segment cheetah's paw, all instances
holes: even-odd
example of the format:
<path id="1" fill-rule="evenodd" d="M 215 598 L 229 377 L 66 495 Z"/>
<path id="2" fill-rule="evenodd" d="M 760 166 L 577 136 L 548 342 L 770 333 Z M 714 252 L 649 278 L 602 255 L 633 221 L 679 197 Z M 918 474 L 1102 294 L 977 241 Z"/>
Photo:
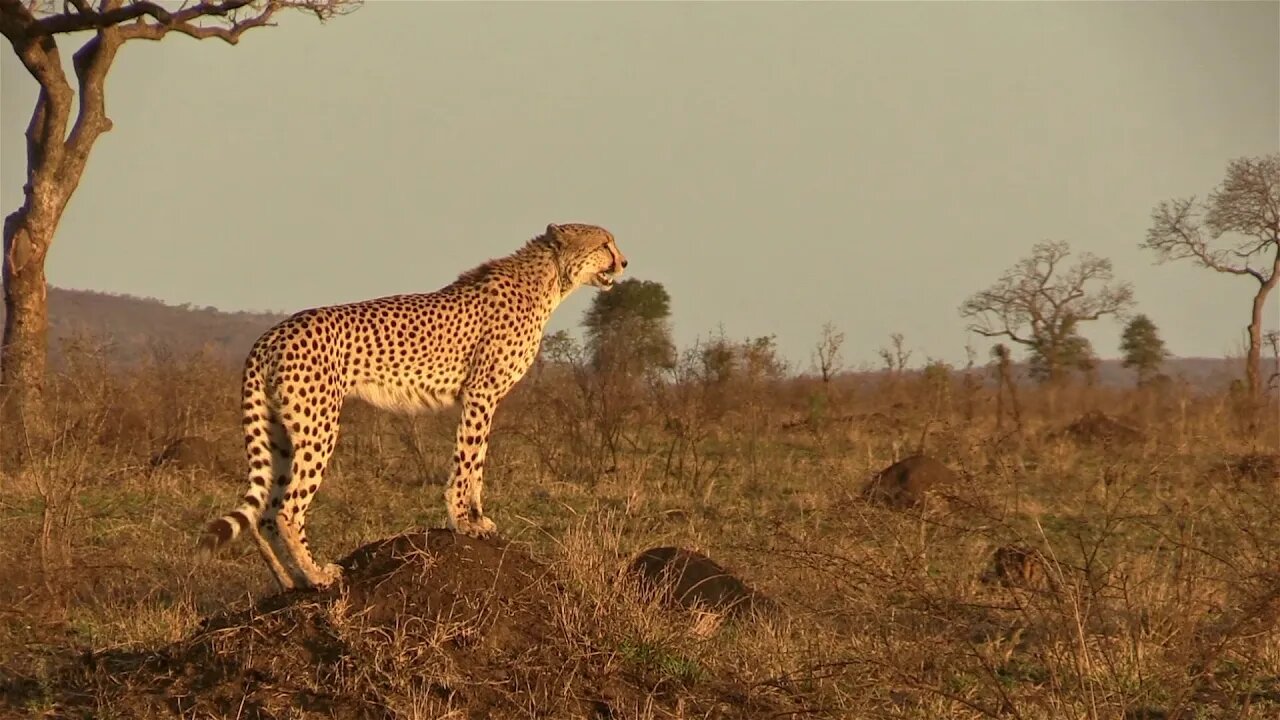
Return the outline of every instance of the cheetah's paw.
<path id="1" fill-rule="evenodd" d="M 317 590 L 325 590 L 341 583 L 343 576 L 343 567 L 334 563 L 326 563 L 321 569 L 321 576 L 314 586 Z"/>
<path id="2" fill-rule="evenodd" d="M 468 519 L 457 524 L 457 533 L 470 537 L 478 539 L 488 539 L 496 536 L 497 532 L 496 524 L 490 518 L 481 516 L 475 519 Z"/>

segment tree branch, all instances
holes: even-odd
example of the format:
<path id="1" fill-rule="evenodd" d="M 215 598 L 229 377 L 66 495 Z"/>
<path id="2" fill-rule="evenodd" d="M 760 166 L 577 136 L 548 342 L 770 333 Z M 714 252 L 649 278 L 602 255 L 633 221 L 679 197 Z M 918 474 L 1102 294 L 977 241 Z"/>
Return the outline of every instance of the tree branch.
<path id="1" fill-rule="evenodd" d="M 64 12 L 36 19 L 37 13 L 19 0 L 0 0 L 0 28 L 7 25 L 15 29 L 15 34 L 5 33 L 17 45 L 17 37 L 50 37 L 57 34 L 112 28 L 120 28 L 121 40 L 140 39 L 158 40 L 172 31 L 198 39 L 218 38 L 230 44 L 236 44 L 241 34 L 252 28 L 270 25 L 271 18 L 282 9 L 298 9 L 313 12 L 321 21 L 355 10 L 364 0 L 204 0 L 171 12 L 152 0 L 132 0 L 126 4 L 121 0 L 105 0 L 97 10 L 86 0 L 63 0 Z M 256 12 L 253 16 L 242 20 L 236 19 L 237 12 L 250 7 Z M 201 24 L 201 20 L 214 18 L 221 20 L 220 24 Z M 75 8 L 73 13 L 68 7 L 68 2 Z"/>
<path id="2" fill-rule="evenodd" d="M 200 25 L 198 21 L 205 18 L 228 18 L 238 11 L 253 4 L 258 0 L 206 0 L 173 12 L 149 0 L 141 0 L 96 10 L 83 0 L 73 0 L 77 13 L 65 12 L 36 20 L 29 11 L 26 34 L 31 37 L 120 27 L 122 40 L 139 39 L 158 40 L 173 30 L 197 39 L 218 38 L 235 45 L 242 33 L 251 28 L 268 25 L 271 17 L 283 7 L 297 7 L 311 9 L 322 17 L 336 13 L 341 6 L 356 4 L 342 1 L 289 3 L 279 0 L 269 0 L 259 13 L 243 21 L 231 21 L 225 26 Z M 6 5 L 22 5 L 16 0 L 0 0 Z"/>
<path id="3" fill-rule="evenodd" d="M 74 54 L 73 62 L 80 90 L 80 108 L 77 119 L 66 142 L 66 156 L 63 162 L 62 175 L 68 178 L 78 178 L 83 171 L 94 142 L 104 133 L 112 130 L 112 123 L 105 111 L 105 78 L 122 41 L 118 28 L 110 27 L 101 30 Z"/>
<path id="4" fill-rule="evenodd" d="M 142 39 L 156 41 L 160 40 L 170 32 L 177 32 L 199 40 L 215 38 L 232 45 L 237 44 L 241 35 L 249 29 L 271 25 L 270 20 L 283 5 L 277 2 L 270 2 L 257 14 L 244 20 L 233 22 L 228 26 L 196 25 L 191 21 L 203 17 L 229 15 L 231 11 L 248 5 L 251 0 L 230 0 L 219 7 L 220 12 L 212 12 L 188 14 L 206 4 L 202 3 L 179 13 L 175 13 L 171 22 L 166 24 L 150 23 L 143 21 L 121 28 L 122 38 L 127 39 Z"/>
<path id="5" fill-rule="evenodd" d="M 83 1 L 76 3 L 77 14 L 65 13 L 54 15 L 40 19 L 33 26 L 32 33 L 49 35 L 107 28 L 145 16 L 150 16 L 161 22 L 169 22 L 171 17 L 169 12 L 157 4 L 143 0 L 105 11 L 94 10 Z"/>
<path id="6" fill-rule="evenodd" d="M 1242 259 L 1247 260 L 1254 255 L 1260 253 L 1272 244 L 1280 244 L 1280 241 L 1274 238 L 1263 237 L 1251 246 L 1243 250 L 1236 249 L 1231 251 L 1231 253 Z"/>
<path id="7" fill-rule="evenodd" d="M 1202 235 L 1199 224 L 1193 219 L 1194 197 L 1170 202 L 1162 202 L 1152 214 L 1153 226 L 1148 230 L 1147 239 L 1141 246 L 1157 251 L 1162 261 L 1167 260 L 1194 259 L 1204 267 L 1219 272 L 1240 275 L 1258 275 L 1247 267 L 1237 266 L 1225 262 L 1222 253 L 1212 253 Z"/>
<path id="8" fill-rule="evenodd" d="M 31 10 L 19 0 L 0 0 L 0 32 L 16 44 L 16 38 L 26 35 L 26 28 L 37 22 Z"/>
<path id="9" fill-rule="evenodd" d="M 985 337 L 1008 337 L 1011 341 L 1030 346 L 1034 344 L 1034 340 L 1021 337 L 1011 330 L 996 330 L 984 329 L 982 326 L 970 325 L 969 330 Z"/>
<path id="10" fill-rule="evenodd" d="M 51 182 L 57 175 L 64 152 L 63 141 L 71 113 L 72 91 L 63 70 L 57 43 L 49 36 L 32 36 L 29 31 L 36 21 L 29 8 L 18 0 L 0 0 L 0 31 L 10 42 L 23 65 L 41 87 L 35 108 L 26 132 L 28 177 L 26 193 L 37 193 L 36 204 L 52 208 L 60 201 L 49 192 L 54 188 Z"/>

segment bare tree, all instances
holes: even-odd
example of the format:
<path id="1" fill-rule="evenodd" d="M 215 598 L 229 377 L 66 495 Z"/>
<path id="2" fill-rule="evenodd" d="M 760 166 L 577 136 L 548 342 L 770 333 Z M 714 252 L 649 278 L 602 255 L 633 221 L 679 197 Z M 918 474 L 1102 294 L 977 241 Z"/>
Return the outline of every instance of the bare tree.
<path id="1" fill-rule="evenodd" d="M 829 383 L 833 376 L 843 368 L 843 358 L 841 350 L 845 337 L 844 333 L 835 329 L 834 323 L 828 322 L 821 327 L 821 334 L 813 352 L 813 365 L 819 370 L 823 384 Z"/>
<path id="2" fill-rule="evenodd" d="M 892 348 L 882 347 L 878 350 L 878 354 L 885 366 L 886 370 L 895 375 L 901 375 L 905 370 L 913 351 L 906 350 L 904 336 L 900 333 L 892 333 L 890 337 Z"/>
<path id="3" fill-rule="evenodd" d="M 987 337 L 1004 337 L 1029 349 L 1036 360 L 1044 365 L 1043 374 L 1051 383 L 1059 380 L 1068 367 L 1088 364 L 1088 344 L 1078 334 L 1079 324 L 1109 315 L 1123 315 L 1133 304 L 1133 293 L 1130 284 L 1114 282 L 1111 262 L 1086 252 L 1080 255 L 1078 262 L 1068 267 L 1065 262 L 1072 254 L 1068 243 L 1047 241 L 1035 244 L 1031 254 L 1004 272 L 994 285 L 970 297 L 960 307 L 961 316 L 971 319 L 968 329 Z"/>
<path id="4" fill-rule="evenodd" d="M 1194 196 L 1162 202 L 1152 211 L 1152 224 L 1141 247 L 1155 251 L 1159 262 L 1187 259 L 1202 267 L 1218 272 L 1252 278 L 1258 286 L 1252 302 L 1250 321 L 1247 327 L 1249 345 L 1246 362 L 1246 377 L 1250 397 L 1257 398 L 1261 389 L 1261 362 L 1264 310 L 1267 297 L 1280 280 L 1280 153 L 1254 158 L 1239 158 L 1229 162 L 1223 183 L 1209 194 L 1206 200 L 1198 201 Z"/>
<path id="5" fill-rule="evenodd" d="M 196 39 L 217 39 L 233 45 L 250 29 L 271 25 L 277 13 L 293 8 L 313 13 L 322 21 L 357 8 L 362 0 L 208 0 L 186 3 L 171 11 L 156 3 L 143 0 L 0 0 L 0 30 L 40 89 L 26 132 L 27 177 L 23 205 L 6 217 L 3 226 L 3 275 L 6 312 L 3 337 L 0 385 L 9 397 L 5 403 L 8 418 L 23 418 L 39 412 L 47 360 L 47 314 L 45 260 L 63 213 L 80 180 L 95 141 L 113 127 L 105 106 L 105 80 L 120 47 L 130 40 L 161 40 L 173 33 Z M 76 89 L 72 87 L 61 62 L 59 36 L 84 32 L 93 33 L 73 54 Z M 78 91 L 78 105 L 72 105 Z"/>

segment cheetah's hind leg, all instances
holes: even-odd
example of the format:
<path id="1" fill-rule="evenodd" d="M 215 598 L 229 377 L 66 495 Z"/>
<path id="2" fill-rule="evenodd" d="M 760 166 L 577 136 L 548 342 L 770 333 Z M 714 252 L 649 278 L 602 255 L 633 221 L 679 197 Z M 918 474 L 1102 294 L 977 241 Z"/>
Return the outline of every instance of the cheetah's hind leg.
<path id="1" fill-rule="evenodd" d="M 262 557 L 275 579 L 279 588 L 282 592 L 294 589 L 295 583 L 290 573 L 282 564 L 271 544 L 264 538 L 256 523 L 251 525 L 248 529 Z"/>

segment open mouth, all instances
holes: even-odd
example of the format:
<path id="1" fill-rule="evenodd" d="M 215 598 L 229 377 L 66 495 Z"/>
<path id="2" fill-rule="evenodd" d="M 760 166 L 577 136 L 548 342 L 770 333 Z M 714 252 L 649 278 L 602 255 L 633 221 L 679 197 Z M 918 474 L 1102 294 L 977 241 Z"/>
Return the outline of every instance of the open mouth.
<path id="1" fill-rule="evenodd" d="M 608 289 L 612 287 L 614 283 L 614 279 L 613 276 L 605 273 L 597 273 L 596 278 L 596 283 L 600 288 Z"/>

